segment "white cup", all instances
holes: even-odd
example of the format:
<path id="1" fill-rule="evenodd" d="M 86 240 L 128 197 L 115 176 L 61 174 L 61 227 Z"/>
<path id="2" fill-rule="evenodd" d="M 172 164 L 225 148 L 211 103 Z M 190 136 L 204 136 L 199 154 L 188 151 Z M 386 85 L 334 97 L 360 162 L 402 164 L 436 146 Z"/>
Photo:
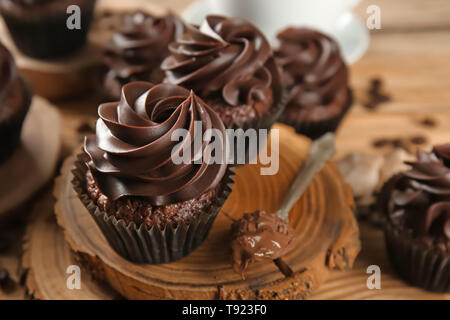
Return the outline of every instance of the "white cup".
<path id="1" fill-rule="evenodd" d="M 277 32 L 289 26 L 305 26 L 314 28 L 326 32 L 331 33 L 338 22 L 339 17 L 353 8 L 361 0 L 209 0 L 208 4 L 212 12 L 229 16 L 241 17 L 250 21 L 260 28 L 272 41 L 275 37 Z"/>

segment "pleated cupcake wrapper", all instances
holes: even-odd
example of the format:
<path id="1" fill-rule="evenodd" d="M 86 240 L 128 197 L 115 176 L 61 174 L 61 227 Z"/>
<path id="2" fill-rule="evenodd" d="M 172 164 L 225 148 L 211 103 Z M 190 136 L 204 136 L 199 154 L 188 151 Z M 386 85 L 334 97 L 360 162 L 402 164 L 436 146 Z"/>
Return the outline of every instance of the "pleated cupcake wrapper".
<path id="1" fill-rule="evenodd" d="M 435 248 L 427 248 L 420 240 L 412 239 L 406 234 L 398 230 L 388 222 L 385 227 L 385 238 L 386 246 L 390 261 L 400 276 L 413 285 L 423 288 L 430 291 L 441 292 L 450 292 L 450 255 L 440 251 Z"/>
<path id="2" fill-rule="evenodd" d="M 269 132 L 276 121 L 278 121 L 286 106 L 288 98 L 288 92 L 284 87 L 281 93 L 280 100 L 268 113 L 264 115 L 260 118 L 241 124 L 233 123 L 227 127 L 234 130 L 243 129 L 244 133 L 249 129 L 255 129 L 258 136 L 258 129 L 265 129 Z M 246 145 L 245 154 L 246 163 L 248 163 L 258 155 L 259 151 L 259 144 L 258 142 L 257 152 L 258 153 L 254 155 L 250 154 L 250 149 L 248 145 Z M 234 167 L 237 167 L 243 164 L 237 164 L 236 162 L 238 158 L 237 152 L 237 148 L 235 145 L 234 154 Z"/>
<path id="3" fill-rule="evenodd" d="M 294 128 L 296 133 L 304 135 L 314 140 L 320 137 L 324 134 L 328 132 L 335 132 L 339 126 L 342 120 L 350 109 L 353 103 L 354 99 L 352 90 L 348 87 L 348 96 L 347 103 L 345 107 L 342 112 L 330 118 L 325 119 L 317 121 L 309 121 L 307 120 L 300 122 L 290 119 L 289 119 L 282 115 L 280 121 Z"/>
<path id="4" fill-rule="evenodd" d="M 1 12 L 12 38 L 15 44 L 20 51 L 29 56 L 40 59 L 50 59 L 70 54 L 80 48 L 85 42 L 92 18 L 96 0 L 92 0 L 81 7 L 81 28 L 72 30 L 68 29 L 66 25 L 69 16 L 65 10 L 55 10 L 43 12 L 38 12 L 35 15 L 30 12 L 23 16 L 8 11 L 10 10 L 1 10 Z"/>
<path id="5" fill-rule="evenodd" d="M 162 230 L 156 225 L 149 228 L 143 224 L 138 226 L 133 222 L 127 224 L 125 220 L 109 215 L 98 207 L 91 199 L 86 191 L 86 174 L 88 169 L 85 163 L 88 155 L 80 154 L 74 164 L 72 184 L 80 199 L 99 227 L 110 245 L 117 253 L 126 259 L 136 263 L 158 264 L 171 262 L 182 258 L 190 253 L 204 241 L 210 230 L 217 215 L 230 194 L 234 183 L 234 173 L 232 169 L 228 168 L 221 183 L 220 191 L 215 202 L 207 212 L 203 212 L 190 223 L 178 223 L 175 227 L 169 224 Z"/>

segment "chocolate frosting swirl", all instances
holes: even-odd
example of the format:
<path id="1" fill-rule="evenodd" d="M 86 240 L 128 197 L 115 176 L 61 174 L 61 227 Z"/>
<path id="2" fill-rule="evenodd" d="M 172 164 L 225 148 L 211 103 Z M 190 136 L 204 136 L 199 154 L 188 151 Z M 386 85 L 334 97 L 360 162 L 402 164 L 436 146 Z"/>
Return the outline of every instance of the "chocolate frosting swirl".
<path id="1" fill-rule="evenodd" d="M 225 127 L 217 114 L 192 92 L 178 86 L 169 84 L 152 85 L 146 82 L 133 82 L 123 87 L 121 101 L 99 105 L 98 113 L 100 118 L 97 122 L 95 137 L 88 137 L 85 142 L 85 151 L 90 159 L 88 166 L 101 191 L 112 201 L 124 196 L 133 196 L 146 197 L 152 205 L 160 206 L 192 199 L 217 186 L 225 174 L 226 168 L 226 156 L 225 139 L 220 140 L 222 150 L 214 150 L 221 153 L 222 159 L 220 163 L 209 163 L 210 145 L 206 142 L 194 144 L 194 138 L 210 129 L 217 129 L 225 138 Z M 191 145 L 191 162 L 176 164 L 172 161 L 171 152 L 178 152 L 189 144 Z M 172 133 L 177 129 L 186 129 L 190 134 L 181 142 L 172 140 Z M 202 132 L 195 130 L 195 121 L 200 121 Z M 201 151 L 203 155 L 202 161 L 198 161 L 198 156 Z"/>
<path id="2" fill-rule="evenodd" d="M 272 91 L 277 90 L 276 94 L 280 95 L 280 76 L 279 71 L 274 62 L 272 50 L 266 38 L 255 26 L 243 19 L 209 15 L 203 22 L 200 27 L 192 26 L 187 26 L 183 36 L 169 46 L 171 56 L 165 59 L 161 66 L 166 72 L 166 82 L 177 84 L 196 91 L 204 99 L 221 96 L 228 105 L 235 106 L 244 104 L 249 105 L 258 105 L 260 114 L 271 107 L 273 100 L 280 98 Z"/>
<path id="3" fill-rule="evenodd" d="M 232 263 L 234 271 L 240 274 L 244 279 L 244 272 L 251 261 L 267 258 L 272 260 L 281 257 L 290 250 L 293 243 L 294 235 L 293 231 L 287 222 L 281 219 L 275 214 L 266 213 L 265 211 L 256 211 L 249 214 L 245 214 L 241 219 L 233 223 L 232 228 L 232 257 L 233 259 Z"/>
<path id="4" fill-rule="evenodd" d="M 345 106 L 347 101 L 348 72 L 346 65 L 341 56 L 338 44 L 332 38 L 317 31 L 305 28 L 288 28 L 276 35 L 280 42 L 279 48 L 275 52 L 277 61 L 283 70 L 283 80 L 289 91 L 289 95 L 287 109 L 296 109 L 300 118 L 317 119 L 340 113 Z"/>
<path id="5" fill-rule="evenodd" d="M 387 212 L 389 221 L 399 228 L 407 231 L 411 233 L 413 237 L 422 239 L 429 245 L 435 245 L 444 252 L 450 252 L 450 168 L 444 164 L 442 156 L 446 154 L 449 150 L 449 145 L 436 146 L 433 150 L 439 152 L 418 152 L 417 161 L 413 162 L 405 162 L 412 167 L 411 169 L 396 176 L 389 181 L 382 190 L 382 197 L 388 200 L 387 207 Z"/>
<path id="6" fill-rule="evenodd" d="M 143 12 L 136 12 L 136 13 L 124 15 L 123 24 L 113 36 L 111 41 L 104 54 L 105 63 L 110 69 L 106 77 L 106 81 L 109 86 L 115 86 L 116 97 L 120 96 L 120 89 L 123 84 L 133 81 L 141 80 L 150 81 L 152 72 L 159 69 L 160 64 L 164 58 L 169 55 L 168 47 L 169 43 L 180 37 L 184 28 L 182 21 L 176 16 L 171 14 L 158 18 Z"/>
<path id="7" fill-rule="evenodd" d="M 450 168 L 450 144 L 444 144 L 442 145 L 438 145 L 433 147 L 433 151 L 436 155 L 437 157 L 443 161 L 446 166 Z"/>

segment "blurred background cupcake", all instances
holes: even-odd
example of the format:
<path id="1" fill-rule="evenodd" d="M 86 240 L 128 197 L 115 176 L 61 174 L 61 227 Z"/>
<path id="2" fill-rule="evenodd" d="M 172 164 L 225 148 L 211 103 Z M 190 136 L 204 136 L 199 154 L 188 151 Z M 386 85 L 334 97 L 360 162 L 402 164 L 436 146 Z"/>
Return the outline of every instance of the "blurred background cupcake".
<path id="1" fill-rule="evenodd" d="M 330 37 L 315 30 L 304 28 L 288 28 L 278 33 L 279 46 L 275 52 L 278 64 L 283 68 L 283 81 L 288 90 L 288 99 L 286 108 L 279 120 L 294 127 L 296 132 L 315 139 L 327 132 L 334 132 L 338 127 L 342 119 L 352 105 L 353 99 L 352 93 L 348 83 L 348 69 L 342 57 L 337 43 Z"/>
<path id="2" fill-rule="evenodd" d="M 18 49 L 27 56 L 40 59 L 52 59 L 68 55 L 74 53 L 84 45 L 92 18 L 96 0 L 0 0 L 0 11 L 13 39 Z M 79 8 L 80 21 L 79 28 L 68 29 L 68 20 L 71 15 L 78 15 L 77 11 L 68 11 L 68 8 L 74 5 Z"/>
<path id="3" fill-rule="evenodd" d="M 378 202 L 380 209 L 386 216 L 385 239 L 389 258 L 399 275 L 412 284 L 432 291 L 449 292 L 450 287 L 450 151 L 450 144 L 435 146 L 431 152 L 418 152 L 415 162 L 407 162 L 410 169 L 394 176 L 386 182 L 379 196 Z"/>
<path id="4" fill-rule="evenodd" d="M 9 158 L 20 143 L 21 130 L 26 115 L 29 109 L 31 102 L 31 94 L 30 90 L 18 73 L 14 60 L 9 51 L 0 43 L 0 147 L 0 164 L 4 162 Z"/>
<path id="5" fill-rule="evenodd" d="M 104 61 L 106 68 L 106 74 L 103 80 L 103 88 L 105 93 L 111 98 L 118 99 L 123 85 L 132 81 L 148 81 L 154 83 L 158 83 L 163 80 L 164 74 L 160 67 L 161 61 L 169 55 L 168 44 L 177 39 L 182 35 L 184 27 L 183 22 L 173 14 L 169 14 L 161 17 L 155 17 L 147 13 L 141 12 L 136 12 L 123 15 L 122 25 L 118 27 L 104 53 Z"/>
<path id="6" fill-rule="evenodd" d="M 165 82 L 176 84 L 195 91 L 208 104 L 217 111 L 227 127 L 250 128 L 269 128 L 276 121 L 284 106 L 280 71 L 275 63 L 271 46 L 262 32 L 249 22 L 243 19 L 209 15 L 204 20 L 200 26 L 189 25 L 180 39 L 169 46 L 171 54 L 161 65 L 166 74 Z"/>

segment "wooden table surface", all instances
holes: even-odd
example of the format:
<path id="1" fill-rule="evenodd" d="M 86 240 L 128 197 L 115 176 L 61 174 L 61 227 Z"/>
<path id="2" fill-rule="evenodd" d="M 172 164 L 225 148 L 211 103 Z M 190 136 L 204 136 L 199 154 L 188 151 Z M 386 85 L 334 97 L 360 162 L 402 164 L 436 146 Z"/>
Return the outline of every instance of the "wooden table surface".
<path id="1" fill-rule="evenodd" d="M 351 66 L 351 83 L 356 93 L 356 103 L 338 134 L 337 141 L 340 156 L 352 151 L 379 152 L 371 146 L 371 140 L 377 137 L 392 136 L 404 136 L 405 130 L 401 125 L 406 121 L 418 121 L 425 118 L 432 118 L 441 124 L 437 129 L 425 129 L 418 126 L 408 130 L 408 134 L 418 133 L 426 136 L 430 143 L 450 142 L 450 18 L 450 1 L 446 0 L 363 0 L 355 11 L 361 19 L 367 20 L 366 7 L 371 4 L 378 5 L 381 9 L 382 30 L 371 31 L 371 43 L 368 51 L 363 58 Z M 94 96 L 82 96 L 76 100 L 54 101 L 60 108 L 63 120 L 62 138 L 63 142 L 62 157 L 69 155 L 74 147 L 80 143 L 80 134 L 77 128 L 84 123 L 94 123 L 98 98 Z M 382 105 L 373 112 L 363 107 L 369 82 L 374 78 L 382 78 L 384 90 L 391 96 L 391 101 Z M 0 267 L 6 267 L 17 282 L 21 273 L 19 265 L 19 254 L 21 227 L 14 229 L 15 243 L 9 251 L 0 255 Z M 192 2 L 188 0 L 165 0 L 164 5 L 179 14 Z M 7 293 L 0 291 L 0 299 L 18 299 L 24 296 L 24 289 L 18 284 L 15 289 Z M 324 291 L 317 292 L 317 298 L 343 298 L 343 292 L 335 290 L 332 294 Z M 367 240 L 378 231 L 363 226 Z M 149 0 L 160 6 L 161 0 Z M 368 134 L 364 135 L 357 132 L 367 130 Z M 363 262 L 368 258 L 363 255 Z"/>

